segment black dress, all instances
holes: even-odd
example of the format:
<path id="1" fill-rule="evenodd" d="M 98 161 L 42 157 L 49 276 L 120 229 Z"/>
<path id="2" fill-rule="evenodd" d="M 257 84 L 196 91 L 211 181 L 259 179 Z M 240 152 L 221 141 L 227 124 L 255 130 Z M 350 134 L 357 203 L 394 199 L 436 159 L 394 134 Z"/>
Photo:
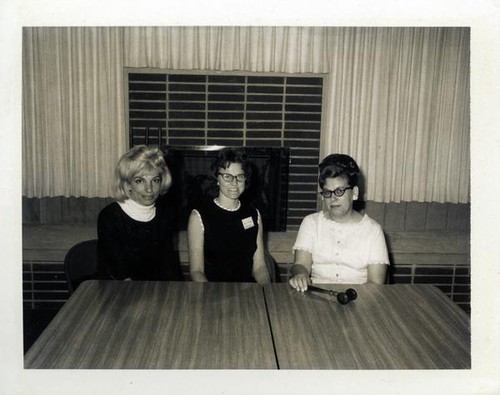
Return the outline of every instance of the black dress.
<path id="1" fill-rule="evenodd" d="M 216 205 L 212 200 L 207 200 L 196 208 L 202 219 L 204 230 L 204 274 L 209 281 L 230 282 L 255 282 L 252 271 L 253 267 L 253 257 L 257 247 L 258 219 L 258 212 L 253 206 L 242 204 L 237 211 L 228 211 Z"/>
<path id="2" fill-rule="evenodd" d="M 102 277 L 116 279 L 130 278 L 134 280 L 162 280 L 177 281 L 183 279 L 178 254 L 173 247 L 173 239 L 174 233 L 173 229 L 174 219 L 167 207 L 157 203 L 155 217 L 147 223 L 134 220 L 124 212 L 118 203 L 114 202 L 102 209 L 98 217 L 98 269 Z"/>

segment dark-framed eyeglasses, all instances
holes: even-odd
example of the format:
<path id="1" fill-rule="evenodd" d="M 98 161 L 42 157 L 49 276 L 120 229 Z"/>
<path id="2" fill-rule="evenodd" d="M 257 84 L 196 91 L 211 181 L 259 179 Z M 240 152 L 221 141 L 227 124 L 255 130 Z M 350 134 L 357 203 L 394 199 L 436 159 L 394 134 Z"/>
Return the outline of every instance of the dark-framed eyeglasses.
<path id="1" fill-rule="evenodd" d="M 238 182 L 242 182 L 246 181 L 247 177 L 245 174 L 241 174 L 235 175 L 237 176 L 227 173 L 216 173 L 221 176 L 222 176 L 223 180 L 229 183 L 233 181 L 234 178 L 235 180 L 235 177 Z"/>
<path id="2" fill-rule="evenodd" d="M 351 186 L 349 187 L 339 187 L 332 191 L 327 189 L 324 189 L 320 192 L 319 193 L 325 198 L 329 198 L 333 195 L 332 194 L 336 196 L 337 197 L 341 197 L 344 195 L 345 191 L 349 189 L 353 189 L 353 187 Z"/>

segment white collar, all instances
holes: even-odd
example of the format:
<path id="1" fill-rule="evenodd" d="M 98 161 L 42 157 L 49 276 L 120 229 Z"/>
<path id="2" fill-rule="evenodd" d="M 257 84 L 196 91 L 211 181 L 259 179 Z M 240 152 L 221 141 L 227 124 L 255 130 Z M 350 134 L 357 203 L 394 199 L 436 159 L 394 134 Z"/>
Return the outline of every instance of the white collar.
<path id="1" fill-rule="evenodd" d="M 118 203 L 124 212 L 133 219 L 137 221 L 144 222 L 148 222 L 154 218 L 156 214 L 156 208 L 154 204 L 148 206 L 144 206 L 139 204 L 132 199 L 128 199 L 123 202 L 118 202 Z"/>

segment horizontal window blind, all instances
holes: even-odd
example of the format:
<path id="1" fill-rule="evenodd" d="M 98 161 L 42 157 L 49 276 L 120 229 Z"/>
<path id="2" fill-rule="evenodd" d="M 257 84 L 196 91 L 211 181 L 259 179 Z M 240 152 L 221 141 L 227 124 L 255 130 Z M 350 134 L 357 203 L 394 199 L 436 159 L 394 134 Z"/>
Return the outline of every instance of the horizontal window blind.
<path id="1" fill-rule="evenodd" d="M 149 72 L 128 70 L 128 93 L 130 146 L 141 144 L 153 144 L 175 146 L 208 146 L 285 147 L 290 148 L 289 189 L 287 225 L 289 229 L 297 228 L 305 215 L 316 211 L 317 199 L 317 167 L 319 160 L 319 153 L 322 107 L 323 80 L 322 76 L 284 75 L 210 75 Z"/>
<path id="2" fill-rule="evenodd" d="M 412 265 L 399 265 L 390 267 L 390 271 L 391 283 L 398 284 L 430 284 L 435 286 L 440 289 L 464 310 L 470 314 L 470 265 L 445 265 L 441 266 L 437 265 L 421 266 L 414 264 Z"/>
<path id="3" fill-rule="evenodd" d="M 69 292 L 65 274 L 63 262 L 51 261 L 23 261 L 23 305 L 24 309 L 59 309 L 69 297 Z"/>

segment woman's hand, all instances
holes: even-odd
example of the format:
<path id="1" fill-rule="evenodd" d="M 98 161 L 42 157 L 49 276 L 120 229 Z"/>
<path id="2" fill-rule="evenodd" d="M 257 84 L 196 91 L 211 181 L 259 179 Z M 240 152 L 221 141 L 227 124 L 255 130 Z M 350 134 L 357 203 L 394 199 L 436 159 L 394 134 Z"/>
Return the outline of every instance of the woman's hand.
<path id="1" fill-rule="evenodd" d="M 198 271 L 194 271 L 196 272 L 191 272 L 191 277 L 192 281 L 197 282 L 208 282 L 207 278 L 206 277 L 203 272 Z"/>
<path id="2" fill-rule="evenodd" d="M 307 290 L 308 286 L 311 282 L 310 278 L 308 274 L 298 274 L 289 279 L 289 283 L 292 287 L 298 291 L 299 291 L 303 292 Z"/>
<path id="3" fill-rule="evenodd" d="M 310 252 L 302 250 L 295 251 L 294 263 L 291 269 L 291 277 L 288 283 L 295 289 L 302 292 L 307 290 L 308 286 L 311 282 L 310 276 L 312 265 L 312 256 Z"/>
<path id="4" fill-rule="evenodd" d="M 256 282 L 262 285 L 269 283 L 270 283 L 270 278 L 269 273 L 266 266 L 262 266 L 264 267 L 259 267 L 254 270 L 253 273 L 254 278 Z"/>

